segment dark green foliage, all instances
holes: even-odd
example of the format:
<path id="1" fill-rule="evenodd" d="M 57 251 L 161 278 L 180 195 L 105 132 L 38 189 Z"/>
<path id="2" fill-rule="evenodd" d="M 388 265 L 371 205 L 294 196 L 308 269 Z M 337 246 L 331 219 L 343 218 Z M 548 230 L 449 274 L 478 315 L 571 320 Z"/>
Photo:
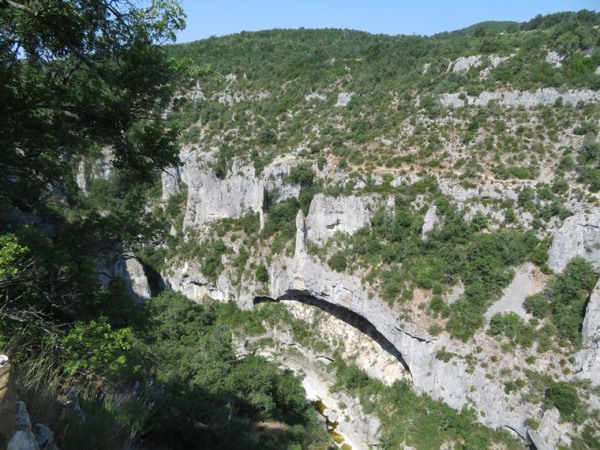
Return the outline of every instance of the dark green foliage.
<path id="1" fill-rule="evenodd" d="M 583 319 L 587 297 L 598 280 L 598 274 L 594 273 L 592 265 L 580 256 L 571 260 L 561 275 L 551 282 L 543 293 L 527 297 L 524 303 L 526 310 L 538 318 L 550 318 L 556 328 L 559 337 L 567 340 L 576 345 L 581 341 L 580 330 Z"/>
<path id="2" fill-rule="evenodd" d="M 264 283 L 267 283 L 269 280 L 269 274 L 266 266 L 262 263 L 257 266 L 256 271 L 256 277 L 257 281 Z"/>
<path id="3" fill-rule="evenodd" d="M 533 343 L 536 339 L 538 334 L 533 326 L 525 323 L 516 313 L 496 313 L 491 319 L 489 332 L 493 335 L 497 335 L 502 334 L 510 339 L 515 344 L 525 347 L 531 347 Z"/>
<path id="4" fill-rule="evenodd" d="M 545 398 L 550 404 L 558 409 L 562 417 L 568 419 L 574 414 L 580 403 L 580 401 L 576 387 L 567 382 L 555 382 L 545 391 Z"/>
<path id="5" fill-rule="evenodd" d="M 210 280 L 215 281 L 218 276 L 224 268 L 222 261 L 222 256 L 227 252 L 227 248 L 224 242 L 221 239 L 204 243 L 198 246 L 196 252 L 198 260 L 202 261 L 201 272 Z"/>
<path id="6" fill-rule="evenodd" d="M 334 270 L 338 272 L 342 272 L 343 273 L 346 269 L 348 264 L 347 259 L 347 254 L 342 251 L 338 251 L 331 256 L 327 262 L 330 267 Z"/>
<path id="7" fill-rule="evenodd" d="M 292 198 L 280 203 L 275 203 L 273 197 L 277 197 L 271 193 L 267 192 L 265 200 L 265 207 L 268 217 L 263 232 L 265 236 L 270 236 L 280 231 L 282 236 L 286 241 L 294 237 L 296 229 L 295 224 L 295 220 L 300 206 L 297 199 Z"/>
<path id="8" fill-rule="evenodd" d="M 145 350 L 151 355 L 157 380 L 165 391 L 157 397 L 156 418 L 146 438 L 156 445 L 172 448 L 190 448 L 203 441 L 205 448 L 280 448 L 294 441 L 318 442 L 321 438 L 312 409 L 304 400 L 305 394 L 298 378 L 257 356 L 237 358 L 231 343 L 231 332 L 227 324 L 238 320 L 251 313 L 243 313 L 234 305 L 197 305 L 178 294 L 165 293 L 147 302 L 144 306 L 152 325 L 145 329 L 141 336 Z M 255 421 L 278 420 L 284 424 L 278 438 L 266 436 L 254 443 L 242 438 L 244 434 L 253 431 Z"/>

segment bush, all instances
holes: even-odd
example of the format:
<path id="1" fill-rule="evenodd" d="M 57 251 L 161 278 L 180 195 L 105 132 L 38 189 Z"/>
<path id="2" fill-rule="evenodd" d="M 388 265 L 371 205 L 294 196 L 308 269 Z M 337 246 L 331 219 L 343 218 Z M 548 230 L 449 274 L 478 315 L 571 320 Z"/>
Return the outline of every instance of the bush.
<path id="1" fill-rule="evenodd" d="M 66 373 L 73 375 L 79 372 L 88 374 L 92 373 L 109 376 L 114 378 L 121 377 L 136 371 L 131 343 L 132 331 L 129 327 L 117 330 L 113 330 L 106 317 L 100 317 L 97 321 L 93 320 L 86 324 L 77 324 L 62 340 L 65 350 L 65 358 L 64 369 Z"/>
<path id="2" fill-rule="evenodd" d="M 342 251 L 338 251 L 329 258 L 327 262 L 330 267 L 334 270 L 338 272 L 344 272 L 347 267 L 347 256 L 346 252 Z"/>
<path id="3" fill-rule="evenodd" d="M 267 283 L 269 280 L 269 274 L 266 266 L 262 263 L 257 266 L 256 271 L 256 280 L 262 283 Z"/>
<path id="4" fill-rule="evenodd" d="M 580 401 L 576 388 L 567 382 L 556 382 L 547 389 L 545 393 L 545 398 L 549 403 L 557 408 L 562 416 L 568 418 L 572 417 L 579 405 Z"/>
<path id="5" fill-rule="evenodd" d="M 549 317 L 556 328 L 558 336 L 569 341 L 573 344 L 578 344 L 581 338 L 580 331 L 585 311 L 585 303 L 588 296 L 598 279 L 598 275 L 594 271 L 590 263 L 582 258 L 578 257 L 571 260 L 561 275 L 551 282 L 543 293 L 527 297 L 524 303 L 525 309 L 536 317 L 541 318 Z"/>

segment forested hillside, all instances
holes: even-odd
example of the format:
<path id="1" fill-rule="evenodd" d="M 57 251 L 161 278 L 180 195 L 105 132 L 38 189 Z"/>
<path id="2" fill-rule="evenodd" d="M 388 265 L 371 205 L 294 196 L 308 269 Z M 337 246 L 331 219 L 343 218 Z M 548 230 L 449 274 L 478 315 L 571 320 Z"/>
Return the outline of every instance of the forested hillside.
<path id="1" fill-rule="evenodd" d="M 390 36 L 338 29 L 247 32 L 185 44 L 160 46 L 181 23 L 181 14 L 170 1 L 149 27 L 133 20 L 124 30 L 95 16 L 84 22 L 71 10 L 58 11 L 84 39 L 75 48 L 50 16 L 12 9 L 0 1 L 4 37 L 0 115 L 0 352 L 9 355 L 32 420 L 51 426 L 59 448 L 354 448 L 553 448 L 596 449 L 600 438 L 600 352 L 598 348 L 600 244 L 600 13 L 585 11 L 539 16 L 527 22 L 487 22 L 432 36 Z M 116 33 L 114 42 L 96 41 L 93 34 L 106 27 Z M 32 19 L 47 28 L 32 32 Z"/>

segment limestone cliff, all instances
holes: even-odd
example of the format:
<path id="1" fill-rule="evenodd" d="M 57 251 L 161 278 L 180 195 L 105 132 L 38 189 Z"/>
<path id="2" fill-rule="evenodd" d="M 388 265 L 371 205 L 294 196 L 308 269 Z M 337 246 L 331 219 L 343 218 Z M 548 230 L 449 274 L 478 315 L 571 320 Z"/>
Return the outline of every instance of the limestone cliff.
<path id="1" fill-rule="evenodd" d="M 408 371 L 415 389 L 442 400 L 457 409 L 470 406 L 475 409 L 481 422 L 494 428 L 505 427 L 525 438 L 530 431 L 525 420 L 537 416 L 547 427 L 558 426 L 554 416 L 545 413 L 542 406 L 523 402 L 515 403 L 515 394 L 505 389 L 505 383 L 511 380 L 500 370 L 506 366 L 518 365 L 528 354 L 525 350 L 513 356 L 496 353 L 502 362 L 491 367 L 470 364 L 468 355 L 476 351 L 474 345 L 466 345 L 451 339 L 446 335 L 432 336 L 418 320 L 406 320 L 375 293 L 366 287 L 359 275 L 335 272 L 311 253 L 307 246 L 315 244 L 322 247 L 337 233 L 350 234 L 368 225 L 376 210 L 390 204 L 390 199 L 379 195 L 329 197 L 319 193 L 313 198 L 306 218 L 299 210 L 296 220 L 296 235 L 293 255 L 275 254 L 270 256 L 269 281 L 265 288 L 250 277 L 240 285 L 227 265 L 229 258 L 224 256 L 225 269 L 215 281 L 208 280 L 193 261 L 172 268 L 166 276 L 167 285 L 198 301 L 206 297 L 224 301 L 235 301 L 245 308 L 252 308 L 258 294 L 286 303 L 296 301 L 342 316 L 373 339 L 388 353 L 397 356 Z M 185 150 L 183 154 L 185 165 L 179 170 L 189 190 L 184 223 L 189 229 L 202 230 L 219 219 L 240 217 L 249 212 L 261 214 L 261 228 L 268 219 L 263 204 L 265 191 L 276 190 L 283 193 L 282 199 L 298 196 L 299 188 L 285 184 L 285 177 L 298 161 L 290 158 L 276 161 L 265 168 L 262 177 L 257 177 L 251 167 L 235 162 L 234 169 L 223 179 L 217 177 L 200 157 L 201 153 Z M 548 234 L 553 237 L 549 265 L 558 272 L 575 256 L 584 255 L 597 265 L 596 244 L 600 238 L 599 230 L 595 225 L 600 213 L 596 209 L 590 213 L 576 215 L 567 219 L 562 226 L 548 229 Z M 491 221 L 498 220 L 493 211 L 476 205 L 487 198 L 516 198 L 513 185 L 499 183 L 466 190 L 453 180 L 439 180 L 440 189 L 461 207 L 487 214 Z M 584 327 L 584 350 L 577 355 L 582 371 L 575 376 L 597 381 L 597 354 L 595 329 L 599 324 L 595 312 L 597 288 L 589 304 Z M 425 216 L 423 239 L 438 223 L 435 206 L 430 205 Z M 538 369 L 562 377 L 550 361 L 538 361 Z M 556 433 L 544 438 L 552 445 L 568 442 L 568 438 Z M 478 338 L 481 345 L 489 340 L 490 349 L 495 348 L 489 336 L 481 333 Z M 385 371 L 371 370 L 371 375 L 381 379 L 386 379 Z M 438 357 L 441 351 L 456 355 L 448 361 Z M 164 195 L 168 197 L 174 188 L 167 182 Z M 525 215 L 516 217 L 527 225 L 528 219 Z M 403 186 L 407 181 L 403 178 L 396 183 Z"/>

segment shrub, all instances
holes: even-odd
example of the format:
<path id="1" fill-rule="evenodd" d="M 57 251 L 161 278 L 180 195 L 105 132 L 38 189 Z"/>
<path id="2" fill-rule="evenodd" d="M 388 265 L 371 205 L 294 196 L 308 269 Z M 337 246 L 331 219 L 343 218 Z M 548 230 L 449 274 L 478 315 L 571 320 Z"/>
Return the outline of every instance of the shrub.
<path id="1" fill-rule="evenodd" d="M 562 416 L 567 418 L 572 416 L 580 404 L 580 400 L 576 388 L 567 382 L 554 382 L 545 392 L 545 398 L 549 403 L 557 408 Z"/>
<path id="2" fill-rule="evenodd" d="M 261 282 L 262 283 L 267 283 L 269 280 L 269 274 L 266 266 L 262 263 L 257 266 L 256 271 L 256 273 L 255 271 L 257 281 Z"/>
<path id="3" fill-rule="evenodd" d="M 347 256 L 346 252 L 342 251 L 338 251 L 329 258 L 327 262 L 330 267 L 334 270 L 338 272 L 344 272 L 347 267 Z"/>

